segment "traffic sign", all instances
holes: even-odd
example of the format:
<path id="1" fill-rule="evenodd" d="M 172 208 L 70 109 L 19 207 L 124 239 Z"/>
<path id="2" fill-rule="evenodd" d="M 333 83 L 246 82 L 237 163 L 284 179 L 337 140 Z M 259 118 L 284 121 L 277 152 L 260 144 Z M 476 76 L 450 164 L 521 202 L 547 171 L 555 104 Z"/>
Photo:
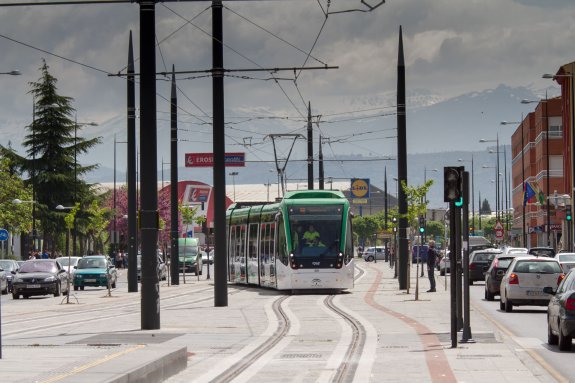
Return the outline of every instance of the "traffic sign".
<path id="1" fill-rule="evenodd" d="M 0 228 L 0 241 L 4 241 L 8 240 L 9 234 L 7 230 L 2 228 L 1 230 Z"/>

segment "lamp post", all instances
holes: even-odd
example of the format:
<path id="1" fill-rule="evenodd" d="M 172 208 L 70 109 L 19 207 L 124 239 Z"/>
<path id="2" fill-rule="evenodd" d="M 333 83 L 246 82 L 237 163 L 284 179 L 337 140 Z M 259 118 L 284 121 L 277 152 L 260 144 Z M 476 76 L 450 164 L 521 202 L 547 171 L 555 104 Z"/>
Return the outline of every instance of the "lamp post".
<path id="1" fill-rule="evenodd" d="M 16 75 L 21 75 L 21 72 L 18 70 L 11 70 L 13 71 L 5 72 L 0 72 L 0 76 L 2 74 L 9 75 L 18 76 Z"/>
<path id="2" fill-rule="evenodd" d="M 67 305 L 69 303 L 70 289 L 70 269 L 71 261 L 70 256 L 69 245 L 67 249 L 68 262 L 68 266 L 67 285 L 67 294 L 66 301 Z M 66 207 L 62 205 L 57 205 L 56 208 L 58 210 L 71 210 L 75 208 L 73 207 Z M 70 228 L 67 224 L 67 234 L 68 240 L 69 242 L 70 234 Z M 76 217 L 74 212 L 73 221 L 73 225 L 75 228 Z"/>
<path id="3" fill-rule="evenodd" d="M 237 172 L 230 172 L 229 175 L 232 176 L 233 184 L 233 189 L 234 203 L 236 198 L 235 187 L 235 176 L 239 175 L 239 173 Z"/>
<path id="4" fill-rule="evenodd" d="M 474 192 L 474 157 L 472 153 L 471 157 L 471 160 L 465 160 L 460 158 L 459 157 L 458 162 L 470 162 L 471 164 L 471 196 L 472 216 L 472 234 L 475 235 L 475 213 Z"/>
<path id="5" fill-rule="evenodd" d="M 503 174 L 499 173 L 500 177 L 502 174 L 504 178 L 504 186 L 500 190 L 501 197 L 500 202 L 500 211 L 505 212 L 505 216 L 506 230 L 507 234 L 509 231 L 509 222 L 507 213 L 508 209 L 508 185 L 507 170 L 506 149 L 505 144 L 503 149 L 504 161 L 504 170 Z M 489 153 L 496 153 L 492 150 L 489 150 Z M 501 153 L 498 151 L 497 153 L 498 157 Z"/>
<path id="6" fill-rule="evenodd" d="M 126 144 L 129 142 L 125 141 L 117 141 L 115 134 L 114 137 L 114 144 L 113 167 L 114 169 L 113 174 L 113 220 L 112 224 L 113 228 L 112 245 L 112 251 L 115 259 L 116 255 L 117 237 L 117 223 L 116 210 L 117 206 L 116 183 L 116 148 L 117 144 L 121 143 Z"/>
<path id="7" fill-rule="evenodd" d="M 521 100 L 521 104 L 540 103 L 544 103 L 545 107 L 545 113 L 543 119 L 545 126 L 545 133 L 546 167 L 546 201 L 547 217 L 546 222 L 547 246 L 551 246 L 551 241 L 550 236 L 551 232 L 550 213 L 550 202 L 548 197 L 550 193 L 550 167 L 549 144 L 549 125 L 548 120 L 547 99 L 547 95 L 545 100 L 529 100 L 525 99 Z"/>
<path id="8" fill-rule="evenodd" d="M 499 173 L 500 175 L 499 168 L 499 142 L 498 133 L 496 139 L 496 140 L 479 139 L 479 143 L 496 142 L 497 159 L 496 164 L 496 183 L 495 181 L 496 187 L 496 217 L 499 222 L 499 212 L 500 208 L 499 203 Z"/>
<path id="9" fill-rule="evenodd" d="M 570 193 L 571 197 L 571 201 L 575 201 L 575 104 L 574 106 L 575 100 L 575 62 L 571 62 L 571 73 L 558 74 L 554 75 L 550 74 L 543 74 L 542 78 L 550 79 L 563 78 L 569 78 L 570 88 L 570 96 L 569 101 L 570 109 L 570 127 L 569 131 L 571 136 L 571 141 L 570 145 L 571 149 L 571 189 Z M 574 234 L 572 230 L 574 225 L 571 224 L 570 235 L 571 241 L 569 244 L 568 249 L 573 249 L 573 242 Z"/>

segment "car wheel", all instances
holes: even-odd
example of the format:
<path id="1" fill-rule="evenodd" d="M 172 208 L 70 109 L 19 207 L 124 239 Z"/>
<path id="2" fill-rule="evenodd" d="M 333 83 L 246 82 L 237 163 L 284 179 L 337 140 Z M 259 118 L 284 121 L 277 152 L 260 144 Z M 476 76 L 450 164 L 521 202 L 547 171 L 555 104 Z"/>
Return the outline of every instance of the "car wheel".
<path id="1" fill-rule="evenodd" d="M 19 294 L 13 292 L 12 295 L 13 299 L 15 299 L 15 300 L 19 299 Z"/>
<path id="2" fill-rule="evenodd" d="M 561 323 L 559 321 L 558 332 L 558 342 L 559 350 L 563 351 L 567 351 L 571 350 L 572 340 L 572 338 L 568 336 L 564 335 L 561 327 Z"/>
<path id="3" fill-rule="evenodd" d="M 8 286 L 5 286 L 7 287 L 3 290 L 1 292 L 2 295 L 7 295 L 8 293 Z"/>
<path id="4" fill-rule="evenodd" d="M 368 262 L 372 262 L 374 259 L 374 257 L 372 256 L 368 256 L 367 259 Z"/>
<path id="5" fill-rule="evenodd" d="M 547 341 L 549 345 L 556 345 L 558 342 L 558 336 L 552 333 L 551 323 L 550 322 L 548 317 L 548 333 L 547 335 L 548 339 Z"/>
<path id="6" fill-rule="evenodd" d="M 500 309 L 501 311 L 505 310 L 505 304 L 503 300 L 503 296 L 500 296 Z"/>
<path id="7" fill-rule="evenodd" d="M 505 312 L 512 312 L 513 308 L 512 302 L 508 299 L 506 299 L 505 304 Z"/>
<path id="8" fill-rule="evenodd" d="M 29 295 L 26 295 L 24 294 L 22 295 L 24 299 L 29 299 Z"/>
<path id="9" fill-rule="evenodd" d="M 75 292 L 76 291 L 78 290 L 78 286 L 74 285 L 76 286 L 73 287 Z"/>
<path id="10" fill-rule="evenodd" d="M 493 301 L 494 299 L 494 294 L 491 293 L 487 287 L 486 286 L 485 293 L 485 299 L 488 301 Z"/>
<path id="11" fill-rule="evenodd" d="M 56 283 L 56 287 L 55 291 L 53 295 L 55 296 L 53 297 L 57 297 L 61 295 L 61 287 L 60 283 Z"/>
<path id="12" fill-rule="evenodd" d="M 84 291 L 84 286 L 80 286 L 81 291 Z"/>

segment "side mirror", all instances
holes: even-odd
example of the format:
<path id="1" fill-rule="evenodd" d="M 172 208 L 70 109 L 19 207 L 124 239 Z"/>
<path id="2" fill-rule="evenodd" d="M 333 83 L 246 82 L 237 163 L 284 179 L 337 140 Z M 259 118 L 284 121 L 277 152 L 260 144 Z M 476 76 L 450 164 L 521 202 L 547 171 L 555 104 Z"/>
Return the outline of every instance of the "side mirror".
<path id="1" fill-rule="evenodd" d="M 554 295 L 556 294 L 556 291 L 551 287 L 548 286 L 543 288 L 543 292 L 547 294 Z"/>

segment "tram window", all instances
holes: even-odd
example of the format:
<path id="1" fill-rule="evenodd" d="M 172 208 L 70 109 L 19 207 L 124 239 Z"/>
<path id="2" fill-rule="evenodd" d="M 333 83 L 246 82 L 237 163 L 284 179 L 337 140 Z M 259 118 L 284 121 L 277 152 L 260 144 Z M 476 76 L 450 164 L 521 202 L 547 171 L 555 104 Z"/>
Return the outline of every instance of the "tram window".
<path id="1" fill-rule="evenodd" d="M 350 261 L 353 257 L 353 242 L 352 225 L 352 221 L 350 216 L 347 220 L 346 236 L 345 241 L 345 260 L 344 260 L 346 264 L 350 262 Z"/>
<path id="2" fill-rule="evenodd" d="M 275 258 L 275 232 L 275 224 L 272 223 L 270 226 L 269 245 L 269 249 L 270 261 L 274 262 Z"/>
<path id="3" fill-rule="evenodd" d="M 287 242 L 284 223 L 283 222 L 283 217 L 280 216 L 278 223 L 278 237 L 277 244 L 278 252 L 280 260 L 284 265 L 288 265 Z"/>

